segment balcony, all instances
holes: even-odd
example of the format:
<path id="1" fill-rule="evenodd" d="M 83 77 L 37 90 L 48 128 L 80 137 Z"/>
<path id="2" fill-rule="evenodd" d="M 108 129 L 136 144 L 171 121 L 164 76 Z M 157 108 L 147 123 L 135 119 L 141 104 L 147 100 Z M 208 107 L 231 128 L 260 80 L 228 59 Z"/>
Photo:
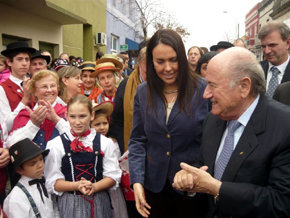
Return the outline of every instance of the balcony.
<path id="1" fill-rule="evenodd" d="M 281 16 L 287 13 L 289 13 L 290 9 L 290 1 L 288 0 L 274 0 L 273 11 L 270 15 L 273 19 L 276 19 Z"/>

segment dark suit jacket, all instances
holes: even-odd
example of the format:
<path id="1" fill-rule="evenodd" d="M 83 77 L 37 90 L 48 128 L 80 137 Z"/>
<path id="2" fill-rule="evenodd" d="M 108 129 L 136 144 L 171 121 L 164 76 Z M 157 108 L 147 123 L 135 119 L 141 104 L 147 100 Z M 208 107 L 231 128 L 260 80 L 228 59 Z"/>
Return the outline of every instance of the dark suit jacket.
<path id="1" fill-rule="evenodd" d="M 286 67 L 284 75 L 281 81 L 281 83 L 283 83 L 289 81 L 290 81 L 290 62 L 289 60 L 287 67 Z M 267 80 L 267 75 L 269 66 L 269 62 L 266 60 L 262 61 L 260 63 L 264 71 L 265 75 L 265 79 Z"/>
<path id="2" fill-rule="evenodd" d="M 166 124 L 166 113 L 165 108 L 161 99 L 156 97 L 156 113 L 149 108 L 146 108 L 147 83 L 145 82 L 138 86 L 134 102 L 133 127 L 129 143 L 129 158 L 130 180 L 130 184 L 139 183 L 143 184 L 146 189 L 152 192 L 157 193 L 161 192 L 164 187 L 167 180 L 172 183 L 176 172 L 180 170 L 180 162 L 184 162 L 193 164 L 193 161 L 197 161 L 199 155 L 202 130 L 202 123 L 208 112 L 207 108 L 208 102 L 201 97 L 205 88 L 205 81 L 200 80 L 200 86 L 199 95 L 193 97 L 187 105 L 191 105 L 191 111 L 188 113 L 181 113 L 177 102 L 173 107 L 169 117 L 168 124 Z"/>
<path id="3" fill-rule="evenodd" d="M 209 196 L 210 205 L 209 218 L 215 214 L 219 217 L 243 217 L 247 218 L 286 217 L 290 217 L 290 108 L 264 96 L 260 96 L 259 102 L 250 119 L 232 155 L 221 179 L 222 183 L 219 195 L 219 199 L 215 205 L 213 196 Z M 214 167 L 217 153 L 223 133 L 226 127 L 226 121 L 221 120 L 219 117 L 210 114 L 204 124 L 201 152 L 201 165 L 206 165 L 209 167 L 208 172 L 214 176 Z"/>
<path id="4" fill-rule="evenodd" d="M 279 85 L 275 91 L 274 96 L 273 94 L 273 99 L 274 99 L 282 103 L 290 106 L 290 81 Z"/>

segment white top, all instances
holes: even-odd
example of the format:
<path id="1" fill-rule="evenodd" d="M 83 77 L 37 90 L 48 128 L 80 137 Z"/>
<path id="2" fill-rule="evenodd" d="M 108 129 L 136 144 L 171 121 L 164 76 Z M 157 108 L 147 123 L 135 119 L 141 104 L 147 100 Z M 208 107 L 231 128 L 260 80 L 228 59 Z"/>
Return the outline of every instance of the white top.
<path id="1" fill-rule="evenodd" d="M 9 218 L 30 218 L 35 217 L 35 215 L 28 199 L 24 192 L 17 186 L 15 186 L 5 200 L 3 209 L 6 214 Z M 39 211 L 42 218 L 55 218 L 59 217 L 57 209 L 53 210 L 53 203 L 49 194 L 49 199 L 43 195 L 44 204 L 42 201 L 36 184 L 29 186 L 28 182 L 33 179 L 25 176 L 22 176 L 19 181 L 27 190 L 32 197 Z"/>
<path id="2" fill-rule="evenodd" d="M 285 71 L 290 59 L 290 57 L 288 54 L 288 59 L 283 63 L 280 65 L 274 67 L 277 67 L 280 72 L 280 74 L 278 74 L 278 84 L 280 84 L 284 75 Z M 267 75 L 267 79 L 266 88 L 268 91 L 269 82 L 272 77 L 272 73 L 271 69 L 273 65 L 274 66 L 272 63 L 268 62 L 269 64 L 268 72 Z"/>
<path id="3" fill-rule="evenodd" d="M 62 141 L 60 135 L 52 140 L 49 141 L 46 148 L 51 150 L 45 160 L 45 169 L 44 173 L 46 180 L 46 186 L 49 193 L 54 193 L 61 196 L 63 192 L 58 192 L 54 190 L 54 185 L 57 179 L 65 179 L 64 175 L 62 174 L 61 169 L 62 158 L 64 157 L 65 153 Z M 110 177 L 116 181 L 115 189 L 117 187 L 120 181 L 122 171 L 119 167 L 118 160 L 118 155 L 116 147 L 112 140 L 102 135 L 101 134 L 100 141 L 101 145 L 101 149 L 104 153 L 103 162 L 103 177 Z M 92 127 L 91 132 L 87 137 L 81 138 L 82 142 L 85 147 L 92 147 L 96 132 Z M 66 131 L 66 136 L 67 134 L 69 140 L 73 141 L 75 137 L 69 132 L 71 131 Z"/>
<path id="4" fill-rule="evenodd" d="M 13 126 L 13 122 L 15 118 L 19 112 L 20 111 L 25 108 L 25 106 L 21 101 L 15 109 L 14 111 L 11 111 L 10 105 L 7 97 L 5 91 L 1 85 L 0 87 L 0 109 L 1 107 L 0 114 L 0 122 L 6 124 L 7 129 L 8 133 L 12 128 Z M 9 79 L 13 82 L 17 84 L 19 86 L 19 90 L 23 90 L 20 84 L 23 80 L 21 80 L 17 78 L 12 75 L 10 75 Z"/>
<path id="5" fill-rule="evenodd" d="M 24 126 L 18 129 L 17 129 L 11 133 L 9 135 L 5 143 L 6 148 L 9 148 L 14 144 L 23 139 L 28 138 L 32 141 L 37 134 L 40 129 L 41 128 L 33 124 L 31 120 L 29 120 L 27 124 Z M 60 119 L 60 120 L 55 126 L 56 129 L 58 130 L 60 135 L 63 133 L 65 129 L 69 128 L 69 123 L 64 120 L 65 119 Z M 34 106 L 37 107 L 37 105 Z"/>

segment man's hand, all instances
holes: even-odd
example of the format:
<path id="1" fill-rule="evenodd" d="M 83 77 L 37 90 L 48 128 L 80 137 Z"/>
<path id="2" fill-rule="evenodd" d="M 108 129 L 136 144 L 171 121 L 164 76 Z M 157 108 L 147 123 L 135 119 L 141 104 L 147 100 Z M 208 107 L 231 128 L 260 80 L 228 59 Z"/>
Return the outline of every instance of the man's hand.
<path id="1" fill-rule="evenodd" d="M 182 170 L 177 173 L 174 178 L 174 180 L 173 187 L 179 190 L 183 191 L 198 192 L 210 194 L 215 196 L 219 193 L 220 185 L 221 187 L 221 182 L 212 177 L 208 172 L 205 171 L 209 168 L 206 166 L 204 166 L 200 168 L 197 168 L 184 163 L 179 164 L 181 165 Z"/>
<path id="2" fill-rule="evenodd" d="M 30 87 L 31 79 L 29 78 L 25 78 L 23 82 L 23 97 L 21 102 L 25 105 L 29 105 L 28 104 L 30 101 L 32 97 L 32 94 L 29 89 L 30 89 Z"/>
<path id="3" fill-rule="evenodd" d="M 144 217 L 148 217 L 150 214 L 149 210 L 147 209 L 151 209 L 150 205 L 146 202 L 144 189 L 142 185 L 143 184 L 137 183 L 136 182 L 133 186 L 135 199 L 136 203 L 136 207 L 139 213 Z"/>

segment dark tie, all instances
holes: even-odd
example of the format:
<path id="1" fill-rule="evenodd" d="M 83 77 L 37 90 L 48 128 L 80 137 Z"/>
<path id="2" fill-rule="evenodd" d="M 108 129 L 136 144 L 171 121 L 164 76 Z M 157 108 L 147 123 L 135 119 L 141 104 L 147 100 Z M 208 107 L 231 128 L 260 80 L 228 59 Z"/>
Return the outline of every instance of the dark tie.
<path id="1" fill-rule="evenodd" d="M 268 88 L 267 92 L 268 96 L 272 97 L 279 83 L 278 80 L 278 76 L 280 72 L 278 68 L 274 66 L 269 70 L 272 72 L 272 76 L 269 82 Z"/>
<path id="2" fill-rule="evenodd" d="M 222 176 L 227 165 L 234 149 L 234 133 L 239 126 L 242 125 L 236 120 L 232 120 L 234 121 L 229 121 L 228 130 L 227 134 L 225 138 L 224 144 L 221 152 L 215 165 L 215 169 L 214 176 L 216 179 L 221 180 Z"/>
<path id="3" fill-rule="evenodd" d="M 44 202 L 42 194 L 42 191 L 43 190 L 44 195 L 48 198 L 48 194 L 47 190 L 45 186 L 45 180 L 43 176 L 41 179 L 34 179 L 29 181 L 29 185 L 31 186 L 32 185 L 37 184 L 37 188 L 40 194 L 42 201 L 43 202 Z M 40 189 L 42 188 L 42 190 Z"/>

